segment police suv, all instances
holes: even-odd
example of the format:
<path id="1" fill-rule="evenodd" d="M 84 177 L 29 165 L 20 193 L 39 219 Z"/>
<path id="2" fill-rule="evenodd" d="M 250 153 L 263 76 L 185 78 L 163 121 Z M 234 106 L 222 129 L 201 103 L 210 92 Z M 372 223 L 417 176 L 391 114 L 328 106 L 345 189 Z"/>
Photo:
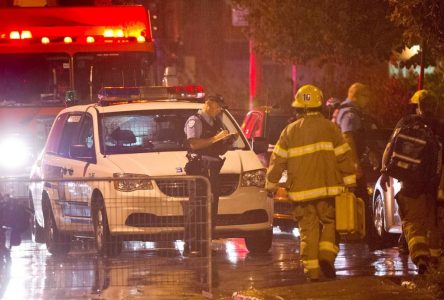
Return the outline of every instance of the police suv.
<path id="1" fill-rule="evenodd" d="M 34 167 L 33 178 L 41 177 L 43 181 L 35 181 L 29 187 L 35 212 L 34 225 L 37 241 L 46 242 L 48 250 L 55 255 L 70 251 L 70 242 L 73 236 L 93 236 L 100 252 L 110 255 L 119 255 L 124 240 L 147 240 L 153 236 L 174 231 L 183 232 L 183 227 L 167 228 L 165 220 L 184 218 L 181 202 L 188 200 L 181 185 L 170 184 L 168 189 L 163 188 L 159 179 L 149 179 L 153 177 L 185 175 L 184 167 L 187 161 L 184 125 L 188 117 L 196 113 L 202 106 L 204 93 L 201 86 L 179 87 L 105 88 L 99 95 L 99 103 L 73 106 L 61 111 L 54 122 L 42 155 Z M 240 135 L 225 155 L 226 160 L 221 171 L 220 197 L 214 238 L 237 237 L 245 238 L 247 249 L 252 252 L 267 252 L 272 245 L 272 203 L 264 189 L 266 172 L 231 115 L 228 111 L 224 110 L 221 119 L 226 129 Z M 134 224 L 136 217 L 145 220 L 146 224 Z M 70 184 L 69 179 L 75 180 L 82 179 L 81 184 Z M 114 180 L 102 180 L 99 185 L 94 179 L 110 178 Z M 62 178 L 68 182 L 56 182 L 53 178 Z"/>

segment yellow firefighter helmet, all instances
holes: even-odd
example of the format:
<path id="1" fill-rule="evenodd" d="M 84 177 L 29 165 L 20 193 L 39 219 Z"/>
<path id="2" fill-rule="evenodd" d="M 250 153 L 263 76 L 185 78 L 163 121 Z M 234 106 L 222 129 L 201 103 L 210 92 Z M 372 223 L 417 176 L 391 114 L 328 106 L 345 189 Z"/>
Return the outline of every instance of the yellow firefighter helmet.
<path id="1" fill-rule="evenodd" d="M 309 85 L 304 85 L 297 90 L 299 91 L 296 92 L 294 100 L 292 104 L 292 107 L 299 108 L 318 108 L 322 106 L 323 98 L 323 94 L 321 90 L 315 86 L 313 85 L 307 84 Z"/>
<path id="2" fill-rule="evenodd" d="M 417 104 L 421 113 L 427 117 L 431 117 L 433 118 L 438 116 L 440 109 L 439 104 L 439 100 L 433 92 L 428 90 L 420 90 L 416 92 L 415 92 L 410 101 L 410 103 L 415 104 Z"/>
<path id="3" fill-rule="evenodd" d="M 427 90 L 423 89 L 416 91 L 412 97 L 410 99 L 410 104 L 413 104 L 418 105 L 420 100 L 420 99 L 424 98 L 430 94 L 431 92 Z"/>

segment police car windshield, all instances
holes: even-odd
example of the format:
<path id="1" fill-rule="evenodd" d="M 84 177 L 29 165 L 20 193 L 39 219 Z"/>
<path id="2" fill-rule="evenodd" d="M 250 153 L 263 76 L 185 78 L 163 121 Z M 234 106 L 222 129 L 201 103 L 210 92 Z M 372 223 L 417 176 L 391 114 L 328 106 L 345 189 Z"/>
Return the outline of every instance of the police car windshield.
<path id="1" fill-rule="evenodd" d="M 186 139 L 184 131 L 184 125 L 189 116 L 194 114 L 198 111 L 194 109 L 171 109 L 167 110 L 158 110 L 130 111 L 101 114 L 101 134 L 102 153 L 107 155 L 114 154 L 157 152 L 183 151 L 187 150 Z M 237 132 L 236 127 L 225 114 L 222 118 L 224 124 L 230 132 Z M 236 143 L 235 147 L 247 147 L 240 137 Z"/>

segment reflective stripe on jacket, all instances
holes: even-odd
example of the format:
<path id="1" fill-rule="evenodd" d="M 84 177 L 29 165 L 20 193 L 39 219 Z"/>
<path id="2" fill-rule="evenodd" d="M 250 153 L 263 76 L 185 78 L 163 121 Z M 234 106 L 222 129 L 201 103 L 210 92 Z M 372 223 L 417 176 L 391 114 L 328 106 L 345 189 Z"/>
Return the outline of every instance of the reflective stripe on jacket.
<path id="1" fill-rule="evenodd" d="M 272 154 L 266 180 L 276 184 L 281 177 L 283 170 L 287 170 L 287 186 L 289 198 L 294 201 L 312 200 L 334 196 L 342 192 L 345 186 L 354 186 L 356 182 L 355 167 L 353 162 L 349 145 L 344 140 L 340 131 L 335 124 L 325 118 L 319 113 L 309 113 L 286 127 L 282 132 L 278 142 Z"/>

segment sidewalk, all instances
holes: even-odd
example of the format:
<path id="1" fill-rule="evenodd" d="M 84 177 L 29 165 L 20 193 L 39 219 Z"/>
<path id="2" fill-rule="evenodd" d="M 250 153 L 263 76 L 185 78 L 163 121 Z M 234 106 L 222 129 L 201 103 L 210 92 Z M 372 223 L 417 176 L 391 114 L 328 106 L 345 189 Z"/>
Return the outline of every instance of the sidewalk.
<path id="1" fill-rule="evenodd" d="M 367 276 L 362 277 L 338 279 L 330 281 L 311 283 L 282 287 L 270 288 L 258 290 L 251 290 L 241 291 L 233 293 L 232 299 L 237 300 L 279 300 L 283 299 L 287 300 L 298 299 L 355 299 L 386 299 L 390 300 L 399 299 L 444 299 L 444 281 L 442 281 L 444 274 L 433 274 L 435 275 L 413 276 L 408 278 Z"/>

